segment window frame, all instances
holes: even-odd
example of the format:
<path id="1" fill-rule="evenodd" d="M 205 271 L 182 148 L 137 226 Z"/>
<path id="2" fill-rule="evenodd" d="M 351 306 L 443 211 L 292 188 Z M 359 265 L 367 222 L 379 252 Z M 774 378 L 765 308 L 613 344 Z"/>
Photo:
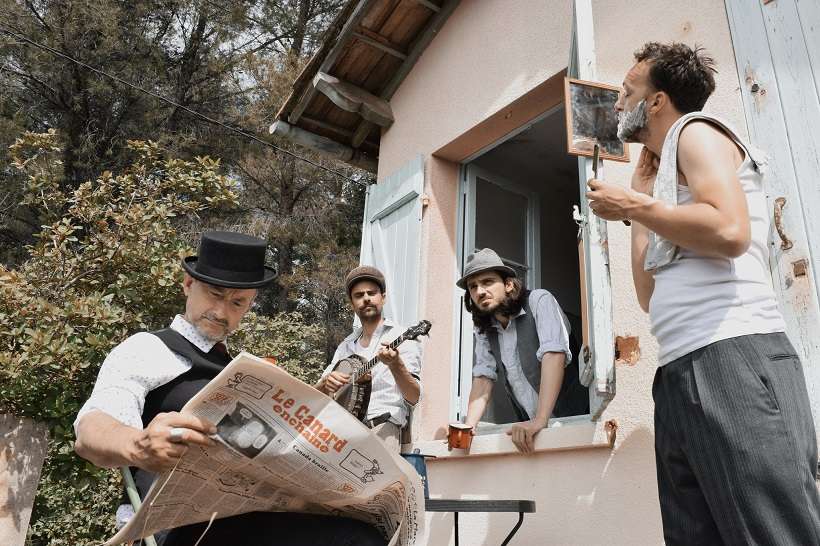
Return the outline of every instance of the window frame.
<path id="1" fill-rule="evenodd" d="M 506 190 L 523 196 L 527 199 L 526 248 L 528 267 L 527 286 L 540 285 L 540 229 L 535 229 L 540 215 L 540 197 L 534 192 L 526 191 L 517 184 L 511 181 L 472 164 L 472 160 L 502 143 L 534 123 L 534 121 L 461 164 L 460 168 L 458 193 L 459 197 L 457 249 L 457 262 L 460 266 L 458 272 L 463 271 L 464 262 L 469 254 L 475 251 L 476 200 L 476 179 L 481 178 Z M 457 288 L 454 297 L 454 322 L 456 332 L 454 350 L 453 380 L 451 384 L 457 388 L 450 398 L 449 417 L 450 421 L 458 421 L 465 415 L 472 381 L 473 330 L 471 317 L 464 307 L 462 299 L 464 292 Z M 539 116 L 538 122 L 555 110 L 551 109 L 546 114 Z"/>
<path id="2" fill-rule="evenodd" d="M 612 302 L 607 247 L 598 241 L 606 240 L 606 223 L 591 215 L 584 194 L 587 178 L 592 176 L 592 163 L 590 158 L 578 157 L 578 178 L 581 189 L 580 197 L 582 216 L 579 226 L 582 236 L 579 242 L 579 268 L 583 329 L 588 337 L 582 346 L 590 347 L 587 373 L 590 398 L 590 414 L 550 419 L 550 427 L 538 435 L 535 447 L 536 451 L 597 447 L 612 447 L 614 440 L 611 424 L 600 421 L 599 417 L 615 394 L 614 359 L 614 336 L 611 316 Z M 475 179 L 479 177 L 523 195 L 528 194 L 514 183 L 471 164 L 474 160 L 563 108 L 563 103 L 559 103 L 503 137 L 468 157 L 460 164 L 458 190 L 456 263 L 459 274 L 463 271 L 469 245 L 475 246 Z M 466 413 L 472 379 L 473 328 L 471 319 L 463 304 L 464 290 L 457 289 L 454 293 L 453 306 L 454 336 L 449 421 L 462 421 Z M 482 423 L 476 430 L 479 448 L 470 451 L 474 455 L 517 453 L 506 433 L 513 423 L 499 424 Z M 540 281 L 540 238 L 536 236 L 540 230 L 533 228 L 533 221 L 538 218 L 538 207 L 533 209 L 533 201 L 537 202 L 541 197 L 528 195 L 528 256 L 539 255 L 537 277 L 529 276 Z M 597 312 L 609 318 L 595 335 L 591 313 Z M 428 450 L 441 451 L 434 440 L 413 445 Z M 590 263 L 601 263 L 605 264 L 605 274 L 592 272 Z M 607 363 L 607 350 L 596 353 L 594 349 L 596 340 L 611 352 Z M 464 457 L 464 452 L 448 453 L 445 445 L 441 456 Z M 579 354 L 579 371 L 584 375 L 584 360 Z M 598 291 L 589 277 L 600 279 Z M 529 244 L 537 244 L 538 248 L 530 252 Z M 611 341 L 602 344 L 601 339 Z M 599 165 L 599 176 L 603 170 Z"/>

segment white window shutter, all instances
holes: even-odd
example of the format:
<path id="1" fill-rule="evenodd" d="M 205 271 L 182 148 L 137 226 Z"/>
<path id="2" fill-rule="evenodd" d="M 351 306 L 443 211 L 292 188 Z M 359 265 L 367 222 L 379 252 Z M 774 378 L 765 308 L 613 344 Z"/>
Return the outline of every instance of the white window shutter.
<path id="1" fill-rule="evenodd" d="M 422 207 L 421 198 L 424 182 L 424 167 L 422 155 L 402 166 L 398 171 L 367 189 L 360 258 L 360 264 L 375 266 L 385 274 L 387 299 L 384 312 L 385 316 L 404 325 L 414 324 L 418 321 L 420 272 L 421 229 Z"/>
<path id="2" fill-rule="evenodd" d="M 741 0 L 725 0 L 740 84 L 740 90 L 751 144 L 765 151 L 770 156 L 764 180 L 771 217 L 769 260 L 774 289 L 786 323 L 787 333 L 802 361 L 816 428 L 820 432 L 820 259 L 820 215 L 815 213 L 820 203 L 820 191 L 816 182 L 820 153 L 820 135 L 817 130 L 820 120 L 820 36 L 816 22 L 820 16 L 820 6 L 815 2 L 772 2 L 751 7 Z M 777 207 L 783 213 L 778 223 L 774 212 Z"/>
<path id="3" fill-rule="evenodd" d="M 586 291 L 586 313 L 588 328 L 586 343 L 579 356 L 579 368 L 581 383 L 590 386 L 590 410 L 593 421 L 599 417 L 615 394 L 615 366 L 612 306 L 606 222 L 593 215 L 586 200 L 587 180 L 593 177 L 591 158 L 579 157 L 579 175 L 581 214 L 580 222 L 583 245 L 584 278 Z M 591 0 L 574 0 L 574 20 L 570 61 L 568 71 L 568 76 L 590 81 L 596 80 L 595 68 L 594 35 Z M 603 178 L 603 168 L 599 167 L 598 176 Z"/>

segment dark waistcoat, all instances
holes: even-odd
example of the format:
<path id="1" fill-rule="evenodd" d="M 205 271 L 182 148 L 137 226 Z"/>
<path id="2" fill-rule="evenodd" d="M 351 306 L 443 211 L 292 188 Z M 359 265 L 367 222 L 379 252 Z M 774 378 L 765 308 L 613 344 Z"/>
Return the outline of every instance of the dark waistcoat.
<path id="1" fill-rule="evenodd" d="M 177 412 L 230 362 L 230 356 L 216 351 L 205 353 L 189 341 L 184 336 L 172 329 L 168 328 L 153 332 L 173 352 L 191 360 L 192 367 L 169 382 L 151 391 L 146 395 L 142 417 L 143 427 L 147 428 L 148 424 L 160 413 Z M 132 471 L 141 499 L 145 497 L 155 476 L 154 474 L 132 466 Z"/>
<path id="2" fill-rule="evenodd" d="M 192 367 L 169 382 L 151 391 L 146 395 L 142 417 L 144 428 L 160 413 L 177 412 L 231 361 L 230 355 L 216 351 L 205 353 L 173 329 L 167 328 L 153 333 L 173 352 L 190 359 Z M 160 546 L 187 545 L 204 530 L 206 523 L 191 525 L 168 532 L 158 533 L 155 537 Z M 131 468 L 140 496 L 144 499 L 156 475 L 138 468 Z M 233 517 L 214 521 L 212 528 L 233 525 Z"/>
<path id="3" fill-rule="evenodd" d="M 505 423 L 527 421 L 530 417 L 515 397 L 507 376 L 505 365 L 502 360 L 498 331 L 494 328 L 488 328 L 487 334 L 491 352 L 496 362 L 497 376 L 485 416 L 486 421 L 497 423 Z M 530 307 L 529 294 L 525 299 L 523 309 L 525 313 L 514 318 L 517 338 L 517 352 L 525 377 L 537 394 L 540 390 L 541 374 L 541 363 L 535 356 L 540 345 L 535 318 Z M 551 416 L 560 417 L 589 413 L 589 396 L 588 389 L 579 383 L 578 357 L 579 347 L 573 332 L 570 331 L 570 350 L 574 358 L 565 368 L 561 389 Z"/>

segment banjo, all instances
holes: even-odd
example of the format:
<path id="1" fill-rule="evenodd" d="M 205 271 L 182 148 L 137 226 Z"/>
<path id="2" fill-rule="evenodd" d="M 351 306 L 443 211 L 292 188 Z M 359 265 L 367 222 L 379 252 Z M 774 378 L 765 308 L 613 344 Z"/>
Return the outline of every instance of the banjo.
<path id="1" fill-rule="evenodd" d="M 354 354 L 339 360 L 333 370 L 350 374 L 350 381 L 334 393 L 333 399 L 358 419 L 364 421 L 368 408 L 372 386 L 370 371 L 379 361 L 378 357 L 374 357 L 368 361 L 358 355 Z M 417 340 L 420 336 L 429 334 L 431 323 L 426 320 L 422 320 L 416 325 L 409 328 L 386 347 L 394 349 L 407 340 Z"/>

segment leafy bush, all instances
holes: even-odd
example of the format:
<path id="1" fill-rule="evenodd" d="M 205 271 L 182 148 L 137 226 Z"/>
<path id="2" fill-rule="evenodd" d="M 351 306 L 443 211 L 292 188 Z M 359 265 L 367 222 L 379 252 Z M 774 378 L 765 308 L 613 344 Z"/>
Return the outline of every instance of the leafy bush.
<path id="1" fill-rule="evenodd" d="M 10 149 L 13 164 L 25 177 L 23 203 L 39 211 L 42 227 L 35 244 L 27 248 L 28 258 L 17 270 L 0 269 L 0 412 L 28 417 L 49 425 L 50 448 L 37 497 L 28 539 L 29 545 L 97 543 L 110 534 L 120 489 L 117 473 L 98 469 L 74 455 L 73 419 L 93 387 L 100 365 L 111 348 L 134 332 L 162 328 L 184 307 L 181 258 L 193 252 L 178 228 L 182 221 L 207 210 L 234 206 L 238 198 L 234 182 L 220 173 L 219 162 L 205 157 L 190 161 L 165 158 L 154 143 L 130 142 L 134 163 L 118 175 L 108 172 L 67 194 L 60 189 L 58 136 L 53 133 L 23 135 Z M 231 338 L 231 345 L 262 355 L 275 355 L 288 371 L 307 381 L 313 381 L 321 367 L 321 354 L 315 347 L 323 332 L 305 325 L 297 313 L 272 318 L 250 314 L 241 331 Z"/>
<path id="2" fill-rule="evenodd" d="M 301 314 L 297 312 L 279 314 L 274 317 L 267 317 L 251 312 L 246 315 L 239 329 L 230 336 L 230 347 L 242 348 L 260 357 L 273 356 L 278 364 L 291 375 L 309 384 L 316 384 L 324 367 L 324 352 L 320 349 L 324 334 L 320 327 L 306 324 Z"/>

